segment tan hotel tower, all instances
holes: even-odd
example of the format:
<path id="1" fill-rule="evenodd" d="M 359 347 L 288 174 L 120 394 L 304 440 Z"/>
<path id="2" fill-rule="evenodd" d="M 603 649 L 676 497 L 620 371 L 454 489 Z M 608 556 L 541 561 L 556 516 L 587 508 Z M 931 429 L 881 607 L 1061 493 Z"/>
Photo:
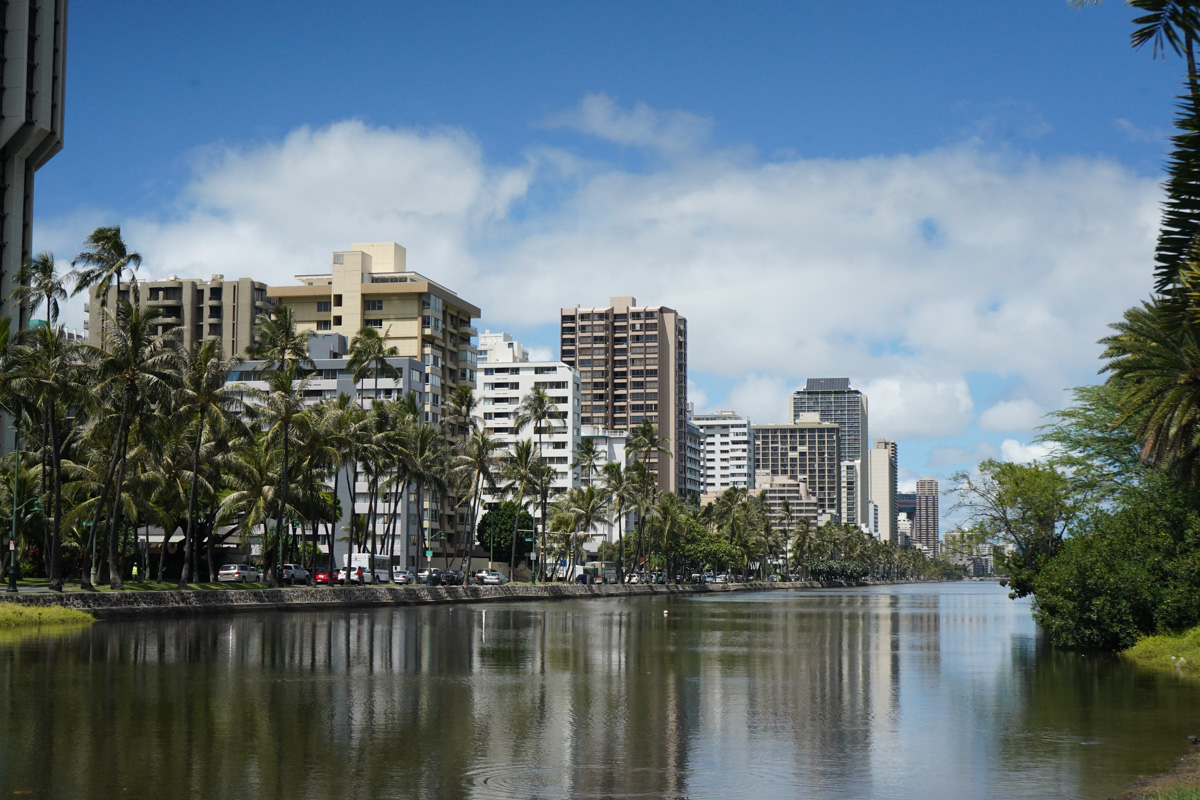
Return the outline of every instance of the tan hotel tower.
<path id="1" fill-rule="evenodd" d="M 425 365 L 427 402 L 426 419 L 430 422 L 439 422 L 442 402 L 461 382 L 474 387 L 477 357 L 472 320 L 480 316 L 480 309 L 459 297 L 456 293 L 422 275 L 407 270 L 405 248 L 393 242 L 351 244 L 350 250 L 333 252 L 329 272 L 295 276 L 301 285 L 268 287 L 268 297 L 292 308 L 299 331 L 341 333 L 349 342 L 364 327 L 377 328 L 388 346 L 397 346 L 400 356 L 420 360 Z"/>

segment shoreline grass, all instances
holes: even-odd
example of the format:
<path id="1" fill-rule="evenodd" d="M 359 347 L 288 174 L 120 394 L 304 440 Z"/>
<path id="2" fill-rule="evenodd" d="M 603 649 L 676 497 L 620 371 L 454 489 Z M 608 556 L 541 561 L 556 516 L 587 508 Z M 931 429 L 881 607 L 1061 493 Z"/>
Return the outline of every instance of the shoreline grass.
<path id="1" fill-rule="evenodd" d="M 1168 671 L 1187 677 L 1200 677 L 1200 625 L 1177 635 L 1163 635 L 1146 637 L 1140 640 L 1132 647 L 1122 652 L 1122 656 L 1130 659 L 1142 666 L 1163 671 Z"/>
<path id="2" fill-rule="evenodd" d="M 83 611 L 57 606 L 25 606 L 13 603 L 0 602 L 0 629 L 69 625 L 90 625 L 96 621 L 94 616 Z"/>

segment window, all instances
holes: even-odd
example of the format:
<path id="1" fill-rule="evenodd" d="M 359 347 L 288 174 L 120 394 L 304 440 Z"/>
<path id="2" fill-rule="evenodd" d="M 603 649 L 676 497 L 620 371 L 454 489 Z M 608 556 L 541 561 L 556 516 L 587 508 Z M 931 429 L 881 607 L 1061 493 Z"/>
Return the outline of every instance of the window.
<path id="1" fill-rule="evenodd" d="M 341 327 L 342 323 L 342 316 L 334 316 L 332 320 L 333 325 Z"/>
<path id="2" fill-rule="evenodd" d="M 331 321 L 326 320 L 322 320 L 316 322 L 316 330 L 320 332 L 321 331 L 331 331 L 332 327 Z"/>
<path id="3" fill-rule="evenodd" d="M 371 299 L 364 301 L 364 311 L 383 311 L 383 299 Z"/>
<path id="4" fill-rule="evenodd" d="M 335 294 L 333 300 L 333 305 L 337 307 L 342 307 L 342 294 Z"/>
<path id="5" fill-rule="evenodd" d="M 368 318 L 364 320 L 365 327 L 368 327 L 378 329 L 382 329 L 383 325 L 383 320 L 380 318 Z"/>
<path id="6" fill-rule="evenodd" d="M 317 313 L 326 313 L 331 312 L 331 301 L 317 301 Z"/>

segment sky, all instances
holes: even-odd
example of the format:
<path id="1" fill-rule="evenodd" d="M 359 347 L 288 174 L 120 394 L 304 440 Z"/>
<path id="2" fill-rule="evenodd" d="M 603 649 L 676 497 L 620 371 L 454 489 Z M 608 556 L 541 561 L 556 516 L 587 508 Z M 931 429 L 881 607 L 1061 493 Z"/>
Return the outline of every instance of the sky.
<path id="1" fill-rule="evenodd" d="M 1067 404 L 1070 388 L 1101 380 L 1098 341 L 1126 308 L 1149 296 L 1165 161 L 1183 64 L 1129 47 L 1133 10 L 1114 0 L 1079 8 L 1064 0 L 815 2 L 374 2 L 111 2 L 70 6 L 64 149 L 36 175 L 34 247 L 67 264 L 96 226 L 121 224 L 128 244 L 144 256 L 143 278 L 235 276 L 288 285 L 294 275 L 327 269 L 329 254 L 361 241 L 396 241 L 407 247 L 408 265 L 482 308 L 479 330 L 508 331 L 541 358 L 557 358 L 560 307 L 605 305 L 612 295 L 675 308 L 689 320 L 689 394 L 698 411 L 732 409 L 759 423 L 788 422 L 791 393 L 809 377 L 846 377 L 869 397 L 869 436 L 898 441 L 902 490 L 924 475 L 943 481 L 987 457 L 1027 460 L 1045 452 L 1034 440 L 1046 414 Z M 64 312 L 68 326 L 82 327 L 81 299 Z"/>

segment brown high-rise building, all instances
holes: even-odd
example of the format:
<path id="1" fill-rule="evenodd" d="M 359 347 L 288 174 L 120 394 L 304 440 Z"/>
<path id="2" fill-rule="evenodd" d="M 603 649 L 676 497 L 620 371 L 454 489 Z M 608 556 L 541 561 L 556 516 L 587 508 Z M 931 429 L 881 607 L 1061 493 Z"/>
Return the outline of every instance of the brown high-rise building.
<path id="1" fill-rule="evenodd" d="M 156 333 L 174 332 L 184 350 L 190 350 L 195 343 L 209 339 L 221 340 L 224 357 L 245 356 L 247 348 L 254 342 L 253 332 L 259 316 L 266 314 L 275 306 L 268 298 L 266 284 L 246 278 L 227 280 L 218 273 L 207 281 L 173 276 L 165 280 L 138 282 L 138 295 L 141 306 L 157 309 L 160 315 L 155 322 Z M 119 288 L 111 284 L 108 289 L 104 309 L 93 291 L 85 308 L 89 344 L 102 348 L 106 337 L 105 313 L 116 315 L 119 300 L 131 300 L 130 282 L 122 282 Z"/>
<path id="2" fill-rule="evenodd" d="M 581 375 L 582 425 L 629 432 L 646 419 L 656 424 L 660 435 L 669 440 L 668 453 L 651 453 L 648 461 L 657 474 L 659 489 L 682 494 L 686 488 L 687 404 L 687 321 L 675 310 L 662 306 L 638 306 L 634 297 L 612 297 L 608 307 L 561 309 L 561 361 L 576 368 Z"/>

